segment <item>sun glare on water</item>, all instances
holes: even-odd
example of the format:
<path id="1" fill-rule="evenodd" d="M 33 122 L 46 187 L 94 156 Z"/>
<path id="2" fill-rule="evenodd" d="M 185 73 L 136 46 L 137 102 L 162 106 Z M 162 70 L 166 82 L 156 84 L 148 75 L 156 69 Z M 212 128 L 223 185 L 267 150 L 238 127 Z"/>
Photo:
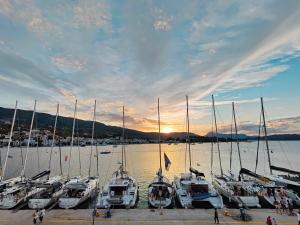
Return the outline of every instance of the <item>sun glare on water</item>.
<path id="1" fill-rule="evenodd" d="M 172 131 L 173 130 L 169 127 L 166 127 L 162 129 L 162 133 L 171 133 Z"/>

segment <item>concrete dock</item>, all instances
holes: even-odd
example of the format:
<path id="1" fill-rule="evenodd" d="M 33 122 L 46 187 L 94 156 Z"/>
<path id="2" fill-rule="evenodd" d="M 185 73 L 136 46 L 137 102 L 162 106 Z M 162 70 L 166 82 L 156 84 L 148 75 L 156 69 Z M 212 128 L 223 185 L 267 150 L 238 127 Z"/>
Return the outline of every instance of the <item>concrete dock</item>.
<path id="1" fill-rule="evenodd" d="M 201 224 L 214 224 L 213 218 L 214 210 L 194 209 L 179 209 L 163 210 L 162 213 L 158 210 L 152 211 L 148 209 L 116 209 L 112 211 L 112 218 L 108 219 L 100 217 L 96 217 L 95 224 L 112 225 L 130 225 L 128 224 L 139 225 L 143 224 L 152 225 L 167 225 L 174 224 L 178 225 Z M 267 216 L 275 217 L 278 225 L 284 224 L 287 225 L 294 225 L 298 224 L 296 216 L 282 215 L 276 214 L 274 210 L 264 209 L 258 209 L 246 210 L 246 212 L 252 219 L 251 221 L 245 222 L 239 220 L 239 209 L 228 209 L 230 214 L 228 217 L 223 215 L 224 210 L 219 210 L 219 216 L 220 224 L 232 224 L 236 225 L 248 223 L 249 224 L 266 224 L 266 220 Z M 92 224 L 92 210 L 83 210 L 80 209 L 76 210 L 52 210 L 46 213 L 43 224 L 82 225 Z M 2 210 L 0 213 L 0 225 L 29 225 L 33 224 L 32 219 L 33 210 L 8 211 Z"/>

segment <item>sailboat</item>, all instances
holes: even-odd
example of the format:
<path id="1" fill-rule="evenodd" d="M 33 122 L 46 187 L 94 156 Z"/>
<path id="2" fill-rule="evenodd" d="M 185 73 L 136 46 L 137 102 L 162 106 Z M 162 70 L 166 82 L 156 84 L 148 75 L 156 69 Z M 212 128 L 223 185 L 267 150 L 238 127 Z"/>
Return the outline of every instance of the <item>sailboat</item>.
<path id="1" fill-rule="evenodd" d="M 187 111 L 186 115 L 187 125 L 187 140 L 189 156 L 189 173 L 182 173 L 179 177 L 175 176 L 174 178 L 173 187 L 175 191 L 176 197 L 180 207 L 185 208 L 223 208 L 223 203 L 222 198 L 210 182 L 205 179 L 204 173 L 198 171 L 192 167 L 192 159 L 190 146 L 191 144 L 190 140 L 189 121 L 188 98 L 186 95 L 186 105 Z"/>
<path id="2" fill-rule="evenodd" d="M 213 181 L 213 185 L 228 203 L 230 205 L 237 207 L 243 206 L 249 208 L 260 208 L 259 199 L 254 193 L 245 192 L 244 188 L 250 184 L 247 182 L 251 182 L 250 185 L 253 183 L 250 181 L 245 181 L 242 176 L 237 178 L 232 172 L 232 141 L 233 137 L 232 126 L 231 124 L 231 140 L 230 163 L 230 169 L 229 174 L 224 174 L 222 167 L 220 150 L 219 143 L 216 114 L 215 111 L 215 106 L 214 97 L 212 94 L 213 118 L 213 124 L 214 122 L 216 136 L 220 167 L 221 175 L 215 175 Z M 236 120 L 236 116 L 235 111 L 234 102 L 232 102 L 232 115 L 234 123 L 236 140 L 240 166 L 242 169 L 242 163 L 240 151 L 239 141 Z M 214 130 L 212 130 L 212 138 L 213 136 Z M 213 148 L 213 142 L 212 145 Z"/>
<path id="3" fill-rule="evenodd" d="M 248 187 L 248 192 L 253 192 L 258 194 L 262 206 L 274 208 L 275 206 L 274 204 L 275 200 L 279 201 L 282 196 L 282 193 L 284 193 L 284 196 L 292 200 L 294 205 L 298 207 L 300 206 L 300 199 L 298 193 L 296 192 L 300 190 L 300 184 L 296 182 L 290 180 L 284 179 L 284 178 L 274 174 L 273 173 L 274 166 L 271 163 L 270 151 L 268 142 L 267 129 L 265 118 L 264 106 L 263 102 L 263 98 L 261 98 L 261 116 L 263 123 L 264 135 L 267 153 L 268 162 L 270 171 L 270 175 L 260 175 L 256 173 L 256 171 L 258 160 L 258 147 L 257 150 L 257 155 L 255 172 L 249 170 L 245 168 L 241 168 L 240 173 L 246 175 L 255 179 L 256 183 L 253 185 Z"/>
<path id="4" fill-rule="evenodd" d="M 85 202 L 87 200 L 92 197 L 95 192 L 98 185 L 98 182 L 96 178 L 88 176 L 86 177 L 79 176 L 75 176 L 70 179 L 69 180 L 66 184 L 63 189 L 64 193 L 61 196 L 58 201 L 58 205 L 60 208 L 69 209 L 74 208 Z M 69 154 L 70 155 L 69 159 L 68 170 L 68 178 L 70 174 L 71 158 L 71 157 L 74 141 L 74 135 L 76 118 L 77 108 L 77 100 L 76 98 L 75 105 L 73 121 L 73 126 L 72 131 L 71 142 Z M 81 174 L 80 150 L 78 145 L 79 160 L 80 174 Z M 78 140 L 77 139 L 77 144 L 79 144 Z M 96 107 L 96 103 L 95 106 L 93 107 Z M 95 109 L 94 112 L 95 114 Z M 78 128 L 77 131 L 78 133 Z"/>
<path id="5" fill-rule="evenodd" d="M 0 170 L 1 174 L 0 175 L 0 193 L 4 192 L 7 189 L 15 185 L 20 182 L 22 181 L 21 176 L 19 176 L 7 179 L 8 180 L 4 180 L 5 173 L 9 156 L 11 144 L 14 127 L 16 117 L 18 102 L 16 101 L 13 118 L 10 132 L 6 155 L 3 167 L 2 166 L 1 162 L 3 161 L 0 158 L 0 166 L 1 164 Z"/>
<path id="6" fill-rule="evenodd" d="M 35 113 L 36 111 L 36 99 L 34 105 L 34 106 L 29 133 L 26 151 L 25 160 L 21 174 L 21 181 L 5 189 L 0 195 L 0 209 L 10 209 L 26 203 L 31 198 L 43 191 L 45 189 L 34 186 L 36 181 L 37 181 L 44 176 L 48 175 L 51 172 L 47 170 L 42 172 L 41 172 L 35 176 L 34 176 L 30 178 L 25 178 L 25 171 L 27 163 L 28 156 L 28 152 L 30 143 L 31 136 Z"/>
<path id="7" fill-rule="evenodd" d="M 171 184 L 167 178 L 163 176 L 162 171 L 161 147 L 160 132 L 160 117 L 159 102 L 159 98 L 158 101 L 158 132 L 158 136 L 159 154 L 159 158 L 160 166 L 158 171 L 152 182 L 148 187 L 148 204 L 150 208 L 172 208 L 173 206 L 173 189 Z"/>
<path id="8" fill-rule="evenodd" d="M 42 180 L 36 184 L 36 187 L 45 189 L 41 192 L 36 195 L 28 201 L 28 207 L 32 209 L 41 209 L 46 208 L 53 205 L 57 203 L 58 199 L 63 193 L 63 188 L 66 181 L 66 177 L 63 177 L 61 163 L 61 150 L 59 145 L 60 155 L 60 175 L 56 176 L 50 177 L 50 173 L 47 180 Z M 59 104 L 57 104 L 57 108 L 55 120 L 54 124 L 54 128 L 52 142 L 50 153 L 50 156 L 48 170 L 51 171 L 51 166 L 53 149 L 55 141 L 56 130 L 58 117 L 59 113 Z"/>
<path id="9" fill-rule="evenodd" d="M 125 137 L 124 116 L 124 105 L 123 108 L 123 121 L 122 144 L 122 158 L 120 164 L 120 166 L 117 171 L 113 173 L 113 177 L 109 181 L 102 189 L 99 194 L 97 201 L 97 208 L 135 208 L 138 202 L 139 195 L 138 192 L 138 186 L 134 178 L 130 176 L 126 170 L 126 157 L 124 137 Z"/>

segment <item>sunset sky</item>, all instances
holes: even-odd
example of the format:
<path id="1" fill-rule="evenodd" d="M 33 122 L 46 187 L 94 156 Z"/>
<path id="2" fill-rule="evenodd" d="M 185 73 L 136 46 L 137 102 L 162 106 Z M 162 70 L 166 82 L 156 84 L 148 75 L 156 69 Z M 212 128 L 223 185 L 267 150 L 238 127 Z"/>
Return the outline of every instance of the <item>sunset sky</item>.
<path id="1" fill-rule="evenodd" d="M 36 110 L 53 114 L 58 101 L 61 105 L 61 115 L 71 116 L 76 97 L 79 104 L 79 118 L 91 120 L 94 98 L 98 101 L 97 120 L 112 125 L 121 125 L 121 112 L 123 103 L 126 109 L 126 127 L 146 131 L 157 131 L 157 113 L 156 104 L 159 96 L 161 104 L 162 130 L 166 132 L 185 130 L 185 94 L 190 96 L 191 131 L 200 134 L 205 134 L 211 130 L 211 94 L 215 95 L 218 121 L 221 131 L 226 132 L 231 121 L 231 102 L 236 101 L 238 126 L 242 133 L 256 134 L 260 110 L 259 97 L 264 97 L 267 118 L 271 133 L 300 133 L 300 0 L 258 1 L 200 1 L 164 0 L 150 1 L 134 0 L 128 1 L 64 0 L 0 0 L 0 106 L 13 108 L 16 98 L 21 109 L 32 109 L 35 98 L 38 102 Z"/>

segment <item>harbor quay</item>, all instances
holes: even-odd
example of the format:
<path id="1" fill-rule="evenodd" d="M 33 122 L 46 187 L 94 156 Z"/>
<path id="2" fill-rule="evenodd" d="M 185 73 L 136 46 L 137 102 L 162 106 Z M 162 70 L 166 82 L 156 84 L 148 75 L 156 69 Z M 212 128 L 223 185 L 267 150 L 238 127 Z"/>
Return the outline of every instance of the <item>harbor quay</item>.
<path id="1" fill-rule="evenodd" d="M 102 213 L 94 219 L 94 224 L 127 225 L 131 224 L 138 225 L 142 224 L 155 225 L 165 225 L 174 224 L 178 225 L 201 224 L 214 224 L 214 209 L 165 209 L 161 210 L 139 209 L 111 209 L 112 217 L 108 219 L 102 217 Z M 239 209 L 223 209 L 218 211 L 219 215 L 220 224 L 232 224 L 236 225 L 245 224 L 266 224 L 267 217 L 275 218 L 278 225 L 284 224 L 285 225 L 291 225 L 298 224 L 297 216 L 289 216 L 286 214 L 281 215 L 275 213 L 275 210 L 269 209 L 250 209 L 245 212 L 249 216 L 250 220 L 245 222 L 240 220 L 239 215 Z M 80 209 L 76 210 L 52 210 L 47 212 L 44 218 L 43 224 L 82 225 L 93 224 L 93 210 Z M 29 225 L 33 224 L 32 219 L 33 210 L 5 211 L 0 211 L 0 225 Z"/>

